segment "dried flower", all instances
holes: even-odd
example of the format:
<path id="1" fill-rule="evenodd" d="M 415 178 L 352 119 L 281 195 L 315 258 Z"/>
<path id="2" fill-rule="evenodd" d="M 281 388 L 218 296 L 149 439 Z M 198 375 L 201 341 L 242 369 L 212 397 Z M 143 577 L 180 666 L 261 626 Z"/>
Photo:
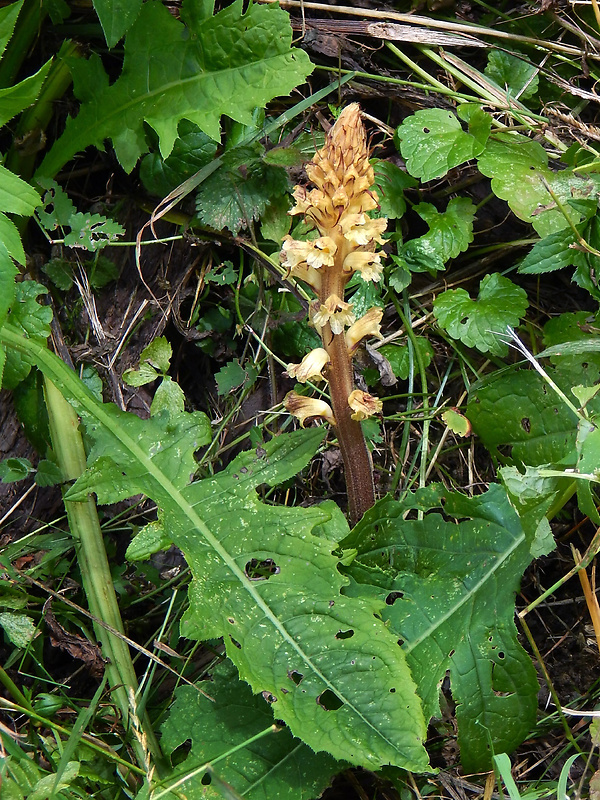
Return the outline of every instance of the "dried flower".
<path id="1" fill-rule="evenodd" d="M 301 364 L 288 364 L 286 372 L 290 378 L 295 378 L 298 382 L 303 383 L 309 380 L 318 381 L 323 380 L 322 370 L 330 361 L 327 351 L 322 348 L 315 348 L 303 358 Z"/>
<path id="2" fill-rule="evenodd" d="M 348 399 L 348 403 L 351 409 L 356 413 L 351 414 L 353 420 L 360 421 L 366 419 L 382 411 L 382 401 L 366 392 L 357 389 L 352 391 Z"/>
<path id="3" fill-rule="evenodd" d="M 365 337 L 370 336 L 382 339 L 380 328 L 380 324 L 383 316 L 383 310 L 379 307 L 373 307 L 368 310 L 366 314 L 358 320 L 346 331 L 345 336 L 346 343 L 350 356 L 355 351 L 360 341 Z"/>
<path id="4" fill-rule="evenodd" d="M 316 303 L 317 309 L 312 318 L 313 325 L 320 331 L 328 322 L 333 333 L 338 334 L 342 332 L 347 325 L 351 325 L 356 320 L 355 316 L 352 312 L 352 304 L 344 302 L 337 295 L 333 294 L 326 299 L 325 303 L 321 304 Z"/>
<path id="5" fill-rule="evenodd" d="M 318 399 L 305 397 L 292 391 L 287 394 L 284 400 L 284 406 L 288 412 L 299 419 L 302 427 L 304 427 L 304 423 L 307 418 L 316 417 L 321 417 L 332 425 L 336 424 L 331 407 L 325 402 Z"/>

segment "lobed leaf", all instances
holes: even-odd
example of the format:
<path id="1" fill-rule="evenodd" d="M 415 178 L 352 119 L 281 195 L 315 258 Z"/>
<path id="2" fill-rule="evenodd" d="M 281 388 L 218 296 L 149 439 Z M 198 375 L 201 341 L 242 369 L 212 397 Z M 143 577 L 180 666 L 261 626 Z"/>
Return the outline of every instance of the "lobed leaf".
<path id="1" fill-rule="evenodd" d="M 458 722 L 462 765 L 467 772 L 489 769 L 491 760 L 490 742 L 495 752 L 512 751 L 526 736 L 535 722 L 538 689 L 535 670 L 528 655 L 519 644 L 513 619 L 515 594 L 523 571 L 531 560 L 531 543 L 502 487 L 493 484 L 485 494 L 470 498 L 432 486 L 400 503 L 386 496 L 370 510 L 342 544 L 359 552 L 347 571 L 354 581 L 352 594 L 375 596 L 385 602 L 382 614 L 392 631 L 403 640 L 403 648 L 419 687 L 427 717 L 439 715 L 439 684 L 449 669 Z M 407 512 L 416 509 L 426 512 L 422 520 L 406 518 Z"/>
<path id="2" fill-rule="evenodd" d="M 53 146 L 40 166 L 39 174 L 51 177 L 78 152 L 93 144 L 102 150 L 105 139 L 111 139 L 119 162 L 128 173 L 147 149 L 144 123 L 150 125 L 158 136 L 161 155 L 165 158 L 171 153 L 181 120 L 188 119 L 216 141 L 220 138 L 219 119 L 223 114 L 247 124 L 252 121 L 252 111 L 276 96 L 287 94 L 310 73 L 311 65 L 304 51 L 290 48 L 291 32 L 288 15 L 278 7 L 252 4 L 244 14 L 240 0 L 207 18 L 205 5 L 199 0 L 186 0 L 181 12 L 188 25 L 175 19 L 162 3 L 151 0 L 143 4 L 139 16 L 126 37 L 123 71 L 111 86 L 97 58 L 80 67 L 76 87 L 83 102 L 76 118 L 68 118 L 64 133 Z"/>
<path id="3" fill-rule="evenodd" d="M 108 47 L 111 48 L 120 40 L 133 24 L 138 15 L 142 5 L 143 0 L 93 0 L 93 5 L 101 24 Z"/>
<path id="4" fill-rule="evenodd" d="M 425 182 L 441 177 L 451 169 L 481 154 L 485 145 L 480 139 L 463 130 L 460 122 L 453 112 L 438 108 L 420 110 L 406 119 L 396 131 L 395 138 L 398 148 L 406 162 L 409 173 Z"/>
<path id="5" fill-rule="evenodd" d="M 309 800 L 319 796 L 343 765 L 326 754 L 316 754 L 306 745 L 293 737 L 286 728 L 273 726 L 273 713 L 262 697 L 254 696 L 247 685 L 239 681 L 231 663 L 226 661 L 214 668 L 211 681 L 201 685 L 210 695 L 211 701 L 192 686 L 179 686 L 167 720 L 161 727 L 161 745 L 167 756 L 187 740 L 191 740 L 191 748 L 186 758 L 166 780 L 169 784 L 188 775 L 203 764 L 212 763 L 212 771 L 232 786 L 235 791 L 249 800 Z M 187 799 L 222 797 L 204 770 L 183 782 L 182 787 Z M 256 736 L 269 728 L 271 733 L 253 741 Z"/>
<path id="6" fill-rule="evenodd" d="M 507 347 L 498 336 L 506 330 L 507 326 L 517 327 L 528 306 L 527 293 L 507 278 L 497 273 L 484 276 L 481 282 L 477 300 L 472 300 L 464 289 L 448 290 L 438 295 L 433 304 L 434 315 L 441 326 L 454 338 L 460 340 L 469 347 L 474 347 L 483 352 L 489 352 L 503 356 L 507 351 Z"/>

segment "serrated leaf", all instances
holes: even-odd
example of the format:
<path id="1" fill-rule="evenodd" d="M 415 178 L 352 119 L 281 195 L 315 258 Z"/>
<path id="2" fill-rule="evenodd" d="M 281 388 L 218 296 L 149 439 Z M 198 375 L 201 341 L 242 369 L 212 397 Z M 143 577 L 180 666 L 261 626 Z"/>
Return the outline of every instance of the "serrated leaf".
<path id="1" fill-rule="evenodd" d="M 171 153 L 180 120 L 186 119 L 195 124 L 215 141 L 220 139 L 219 119 L 222 114 L 244 123 L 251 123 L 253 110 L 278 95 L 286 95 L 310 73 L 311 65 L 304 51 L 290 48 L 291 28 L 287 14 L 277 7 L 252 4 L 243 15 L 241 2 L 236 2 L 211 17 L 196 13 L 196 3 L 189 0 L 183 6 L 182 15 L 188 22 L 188 27 L 175 19 L 161 3 L 152 1 L 144 3 L 135 23 L 126 36 L 124 65 L 120 77 L 109 86 L 107 77 L 96 83 L 93 96 L 84 101 L 76 118 L 68 118 L 64 133 L 53 146 L 40 167 L 38 174 L 52 176 L 78 152 L 93 144 L 102 149 L 105 139 L 111 139 L 119 162 L 127 172 L 132 170 L 140 156 L 147 151 L 144 121 L 158 134 L 161 155 L 165 158 Z"/>
<path id="2" fill-rule="evenodd" d="M 192 686 L 182 686 L 178 688 L 166 722 L 161 727 L 161 744 L 167 756 L 187 740 L 191 740 L 191 748 L 186 758 L 168 778 L 170 783 L 193 772 L 197 766 L 215 761 L 213 770 L 238 793 L 249 800 L 310 800 L 321 795 L 333 776 L 343 765 L 326 754 L 317 754 L 283 728 L 273 728 L 273 711 L 261 696 L 253 696 L 249 686 L 239 681 L 231 663 L 226 661 L 215 668 L 211 681 L 199 685 L 211 696 L 212 702 Z M 184 782 L 182 787 L 188 800 L 221 797 L 218 790 L 202 781 L 205 775 L 203 771 Z M 270 727 L 272 732 L 255 741 L 248 741 Z"/>
<path id="3" fill-rule="evenodd" d="M 172 545 L 172 541 L 169 536 L 165 532 L 163 523 L 160 521 L 154 521 L 143 527 L 134 537 L 130 543 L 126 551 L 125 556 L 128 561 L 142 561 L 147 560 L 154 554 L 160 551 L 168 548 Z"/>
<path id="4" fill-rule="evenodd" d="M 156 391 L 152 401 L 150 410 L 152 415 L 158 414 L 162 411 L 166 411 L 169 415 L 173 417 L 178 414 L 183 413 L 185 409 L 185 396 L 183 391 L 179 385 L 169 376 L 164 376 Z"/>
<path id="5" fill-rule="evenodd" d="M 11 643 L 20 648 L 26 648 L 32 641 L 36 633 L 36 627 L 32 619 L 24 614 L 8 612 L 0 612 L 0 626 Z"/>
<path id="6" fill-rule="evenodd" d="M 9 170 L 0 165 L 0 210 L 7 213 L 11 213 L 24 216 L 31 216 L 36 208 L 40 203 L 40 197 L 37 191 L 27 183 Z"/>
<path id="7" fill-rule="evenodd" d="M 9 483 L 24 479 L 34 470 L 29 459 L 23 458 L 8 458 L 0 461 L 0 481 L 4 483 Z"/>
<path id="8" fill-rule="evenodd" d="M 407 243 L 407 247 L 419 243 L 427 253 L 435 253 L 444 264 L 450 259 L 455 257 L 468 249 L 468 245 L 473 241 L 473 221 L 475 216 L 476 208 L 470 199 L 458 197 L 450 200 L 445 212 L 438 212 L 434 206 L 428 203 L 421 203 L 413 208 L 428 225 L 430 229 L 428 233 L 416 240 L 412 240 Z"/>
<path id="9" fill-rule="evenodd" d="M 492 79 L 501 87 L 509 90 L 512 96 L 524 100 L 534 96 L 538 92 L 539 80 L 536 67 L 528 63 L 525 59 L 501 50 L 489 50 L 487 66 L 484 71 L 485 75 Z"/>
<path id="10" fill-rule="evenodd" d="M 6 6 L 0 10 L 0 56 L 2 56 L 13 33 L 15 25 L 23 4 L 23 0 L 17 0 L 19 1 Z"/>
<path id="11" fill-rule="evenodd" d="M 71 231 L 64 238 L 65 246 L 80 248 L 94 252 L 109 245 L 125 234 L 125 229 L 118 223 L 102 215 L 78 212 L 70 217 L 69 224 Z"/>
<path id="12" fill-rule="evenodd" d="M 437 296 L 433 305 L 434 315 L 439 323 L 452 337 L 461 341 L 467 346 L 476 348 L 482 352 L 490 352 L 497 355 L 504 355 L 507 351 L 507 347 L 498 336 L 506 330 L 507 326 L 517 327 L 528 306 L 527 293 L 507 278 L 497 273 L 484 276 L 481 282 L 477 300 L 472 300 L 464 289 L 448 290 Z"/>
<path id="13" fill-rule="evenodd" d="M 269 166 L 260 159 L 252 148 L 236 148 L 222 157 L 222 165 L 200 185 L 196 197 L 197 214 L 202 223 L 218 230 L 228 228 L 232 233 L 236 233 L 242 228 L 246 228 L 252 221 L 261 217 L 270 203 L 286 194 L 289 188 L 287 173 L 282 168 Z"/>
<path id="14" fill-rule="evenodd" d="M 471 498 L 437 488 L 438 498 L 414 497 L 402 503 L 386 497 L 370 510 L 342 545 L 356 548 L 358 554 L 347 570 L 356 582 L 352 593 L 367 591 L 385 601 L 382 614 L 394 633 L 403 639 L 403 649 L 417 679 L 427 716 L 439 715 L 439 684 L 448 669 L 456 710 L 463 767 L 468 771 L 484 771 L 491 765 L 488 735 L 496 752 L 511 751 L 526 737 L 535 721 L 538 685 L 531 659 L 519 644 L 514 620 L 514 599 L 523 572 L 531 560 L 530 542 L 502 487 L 493 484 L 485 494 Z M 406 511 L 419 508 L 427 512 L 422 520 L 406 518 Z M 433 486 L 426 490 L 431 497 Z"/>
<path id="15" fill-rule="evenodd" d="M 492 190 L 496 196 L 507 201 L 511 209 L 518 218 L 531 223 L 538 234 L 543 237 L 569 226 L 568 221 L 556 206 L 544 183 L 549 185 L 561 202 L 569 208 L 573 222 L 578 223 L 583 215 L 568 205 L 568 201 L 574 198 L 588 198 L 598 192 L 600 185 L 600 176 L 589 173 L 582 177 L 569 169 L 553 172 L 548 167 L 548 155 L 540 144 L 521 135 L 504 133 L 495 135 L 488 143 L 484 152 L 478 157 L 478 165 L 481 172 L 492 179 Z"/>
<path id="16" fill-rule="evenodd" d="M 36 485 L 43 487 L 57 485 L 63 481 L 63 474 L 57 464 L 47 459 L 43 459 L 39 461 L 35 479 Z"/>
<path id="17" fill-rule="evenodd" d="M 552 272 L 568 266 L 576 266 L 583 262 L 584 258 L 583 253 L 571 247 L 576 241 L 575 233 L 569 227 L 548 235 L 535 244 L 529 253 L 519 265 L 519 272 L 526 274 L 540 274 Z"/>
<path id="18" fill-rule="evenodd" d="M 94 0 L 93 4 L 101 24 L 108 47 L 111 48 L 120 40 L 133 24 L 138 15 L 142 5 L 142 0 Z"/>
<path id="19" fill-rule="evenodd" d="M 312 528 L 326 519 L 328 513 L 317 508 L 292 508 L 261 503 L 255 488 L 261 484 L 279 485 L 306 465 L 325 435 L 319 427 L 277 436 L 256 450 L 240 454 L 220 475 L 188 484 L 188 470 L 180 464 L 193 457 L 194 443 L 158 424 L 158 417 L 143 421 L 112 406 L 99 404 L 60 359 L 35 342 L 24 342 L 6 324 L 0 332 L 2 343 L 27 349 L 50 380 L 68 397 L 86 427 L 86 434 L 94 443 L 89 458 L 90 468 L 66 495 L 68 499 L 84 498 L 92 490 L 109 499 L 142 493 L 156 501 L 174 544 L 182 549 L 194 577 L 190 590 L 190 608 L 182 623 L 182 635 L 204 638 L 224 637 L 227 653 L 254 692 L 267 692 L 277 699 L 277 716 L 314 751 L 325 750 L 336 758 L 373 768 L 388 763 L 415 771 L 425 771 L 428 761 L 422 742 L 426 730 L 415 687 L 396 639 L 376 615 L 380 604 L 343 596 L 340 592 L 345 580 L 338 571 L 338 559 L 331 554 L 336 543 L 312 534 Z"/>
<path id="20" fill-rule="evenodd" d="M 70 218 L 77 213 L 77 209 L 68 195 L 56 181 L 49 179 L 39 179 L 38 184 L 44 190 L 41 200 L 41 208 L 38 208 L 36 215 L 44 228 L 49 231 L 53 231 L 60 227 L 69 226 Z"/>
<path id="21" fill-rule="evenodd" d="M 14 85 L 0 89 L 0 127 L 2 127 L 17 115 L 32 105 L 38 97 L 52 65 L 52 60 L 49 60 L 34 74 Z"/>
<path id="22" fill-rule="evenodd" d="M 148 191 L 163 197 L 198 171 L 212 161 L 216 154 L 218 143 L 212 139 L 197 126 L 184 119 L 178 125 L 178 137 L 175 141 L 172 152 L 166 159 L 162 158 L 159 152 L 153 152 L 145 156 L 140 165 L 140 178 Z"/>
<path id="23" fill-rule="evenodd" d="M 234 359 L 219 370 L 215 376 L 219 396 L 224 396 L 236 389 L 242 386 L 248 387 L 254 384 L 257 377 L 257 372 L 255 367 L 250 364 L 244 367 L 240 363 L 238 359 Z"/>
<path id="24" fill-rule="evenodd" d="M 11 306 L 9 322 L 30 338 L 45 342 L 50 335 L 50 323 L 52 319 L 52 309 L 37 302 L 38 298 L 42 295 L 47 294 L 48 289 L 33 281 L 25 280 L 16 285 L 14 301 Z M 7 352 L 3 378 L 3 388 L 12 389 L 30 373 L 32 361 L 25 355 L 12 349 Z"/>
<path id="25" fill-rule="evenodd" d="M 485 146 L 476 138 L 463 130 L 460 122 L 453 112 L 437 108 L 419 110 L 413 115 L 404 120 L 396 132 L 395 139 L 399 144 L 399 149 L 406 162 L 409 174 L 426 182 L 443 176 L 451 169 L 481 154 Z"/>
<path id="26" fill-rule="evenodd" d="M 73 264 L 62 258 L 52 258 L 42 266 L 42 270 L 54 284 L 55 286 L 63 291 L 67 291 L 73 286 Z"/>
<path id="27" fill-rule="evenodd" d="M 406 210 L 406 202 L 404 196 L 404 191 L 417 185 L 415 179 L 390 161 L 375 159 L 370 160 L 374 169 L 375 179 L 375 188 L 377 192 L 379 205 L 379 212 L 381 216 L 393 219 L 401 218 Z"/>
<path id="28" fill-rule="evenodd" d="M 395 376 L 403 380 L 407 380 L 410 372 L 410 347 L 408 343 L 403 345 L 393 344 L 384 345 L 378 350 L 389 362 Z M 432 346 L 425 337 L 417 336 L 416 341 L 424 367 L 427 368 L 433 359 L 434 354 Z M 413 365 L 415 370 L 418 369 L 416 359 L 413 355 Z"/>

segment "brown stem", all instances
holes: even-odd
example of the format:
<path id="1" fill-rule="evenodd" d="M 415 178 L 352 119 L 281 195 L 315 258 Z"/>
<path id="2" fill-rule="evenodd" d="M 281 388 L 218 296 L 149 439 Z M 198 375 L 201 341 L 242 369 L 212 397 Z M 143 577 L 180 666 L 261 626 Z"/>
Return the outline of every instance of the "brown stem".
<path id="1" fill-rule="evenodd" d="M 369 508 L 375 504 L 372 461 L 365 440 L 360 422 L 352 419 L 352 410 L 348 404 L 348 398 L 354 387 L 353 382 L 352 365 L 346 345 L 344 334 L 333 335 L 328 324 L 322 331 L 324 346 L 328 353 L 331 361 L 328 371 L 328 377 L 332 407 L 336 421 L 336 430 L 338 441 L 344 464 L 345 476 L 348 498 L 348 509 L 351 525 L 355 525 Z"/>

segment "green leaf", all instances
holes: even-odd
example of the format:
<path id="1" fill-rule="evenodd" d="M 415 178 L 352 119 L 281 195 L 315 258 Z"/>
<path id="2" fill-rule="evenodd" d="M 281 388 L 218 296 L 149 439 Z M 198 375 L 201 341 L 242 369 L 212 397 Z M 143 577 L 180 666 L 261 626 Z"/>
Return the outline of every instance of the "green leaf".
<path id="1" fill-rule="evenodd" d="M 26 648 L 32 641 L 36 632 L 36 627 L 31 618 L 23 614 L 8 612 L 0 612 L 0 625 L 10 642 L 19 648 Z"/>
<path id="2" fill-rule="evenodd" d="M 540 274 L 552 272 L 568 266 L 576 266 L 584 261 L 584 254 L 570 246 L 576 242 L 576 237 L 571 228 L 566 228 L 548 235 L 535 244 L 529 253 L 519 265 L 519 272 L 526 274 Z"/>
<path id="3" fill-rule="evenodd" d="M 27 183 L 4 167 L 0 165 L 0 208 L 3 212 L 16 214 L 24 216 L 31 216 L 36 208 L 40 203 L 40 197 L 38 192 Z"/>
<path id="4" fill-rule="evenodd" d="M 16 285 L 15 299 L 11 307 L 10 322 L 28 337 L 45 343 L 50 334 L 50 323 L 52 319 L 52 309 L 37 302 L 40 295 L 47 294 L 48 290 L 34 281 L 24 280 Z M 2 386 L 8 389 L 14 389 L 29 373 L 31 369 L 31 362 L 27 355 L 11 349 L 7 353 Z"/>
<path id="5" fill-rule="evenodd" d="M 479 143 L 483 148 L 486 144 L 490 134 L 492 119 L 491 115 L 483 110 L 478 104 L 472 103 L 465 103 L 458 106 L 457 113 L 460 119 L 468 123 L 468 128 L 469 132 Z"/>
<path id="6" fill-rule="evenodd" d="M 215 157 L 218 144 L 205 133 L 196 125 L 184 119 L 178 125 L 178 137 L 175 141 L 172 152 L 166 159 L 162 158 L 159 152 L 153 152 L 145 156 L 140 165 L 140 178 L 148 191 L 163 197 L 209 163 Z"/>
<path id="7" fill-rule="evenodd" d="M 23 4 L 23 0 L 10 4 L 0 9 L 0 56 L 2 56 L 13 33 L 15 25 Z"/>
<path id="8" fill-rule="evenodd" d="M 101 24 L 108 47 L 111 48 L 122 38 L 136 20 L 142 5 L 142 0 L 94 0 L 93 4 Z"/>
<path id="9" fill-rule="evenodd" d="M 165 532 L 163 523 L 159 521 L 154 521 L 143 527 L 134 537 L 130 543 L 126 551 L 125 556 L 128 561 L 143 561 L 147 560 L 154 554 L 162 550 L 167 549 L 172 545 L 172 540 Z"/>
<path id="10" fill-rule="evenodd" d="M 472 387 L 467 407 L 467 416 L 471 421 L 475 432 L 492 455 L 504 461 L 535 466 L 548 464 L 572 467 L 576 464 L 576 449 L 577 417 L 535 371 L 522 370 L 499 373 Z M 575 384 L 594 385 L 600 377 L 599 367 L 584 357 L 580 357 L 578 363 L 572 361 L 559 368 L 546 370 L 550 377 L 566 394 Z M 595 414 L 600 413 L 600 401 L 595 397 L 590 403 L 590 411 Z"/>
<path id="11" fill-rule="evenodd" d="M 3 483 L 9 483 L 24 479 L 34 470 L 30 461 L 25 458 L 8 458 L 0 461 L 0 480 Z"/>
<path id="12" fill-rule="evenodd" d="M 282 168 L 269 166 L 260 159 L 253 148 L 238 147 L 222 156 L 222 165 L 200 185 L 196 198 L 196 207 L 198 216 L 202 223 L 218 230 L 228 228 L 232 233 L 236 233 L 242 228 L 246 228 L 252 221 L 261 217 L 269 204 L 279 197 L 284 197 L 289 189 L 287 174 Z"/>
<path id="13" fill-rule="evenodd" d="M 403 192 L 408 188 L 413 188 L 418 184 L 410 175 L 391 162 L 374 158 L 370 160 L 374 169 L 375 179 L 375 187 L 379 200 L 379 212 L 381 216 L 393 219 L 401 218 L 406 210 L 406 203 Z"/>
<path id="14" fill-rule="evenodd" d="M 248 364 L 245 368 L 241 365 L 238 359 L 234 359 L 219 370 L 215 376 L 219 396 L 224 396 L 236 389 L 242 386 L 246 388 L 252 386 L 258 376 L 256 369 L 252 364 Z"/>
<path id="15" fill-rule="evenodd" d="M 470 199 L 458 197 L 450 200 L 445 212 L 438 212 L 434 206 L 428 203 L 421 203 L 413 208 L 428 225 L 430 229 L 428 233 L 416 240 L 412 240 L 406 244 L 408 248 L 418 242 L 428 252 L 433 252 L 445 263 L 468 249 L 468 245 L 473 241 L 473 224 L 476 208 Z"/>
<path id="16" fill-rule="evenodd" d="M 352 594 L 368 593 L 384 602 L 382 615 L 394 634 L 399 636 L 421 693 L 427 717 L 439 715 L 439 684 L 449 669 L 453 699 L 456 703 L 461 759 L 466 772 L 489 770 L 491 759 L 488 735 L 495 752 L 511 751 L 527 736 L 536 718 L 538 684 L 530 658 L 519 644 L 514 620 L 514 600 L 523 571 L 531 561 L 530 542 L 502 487 L 493 484 L 485 494 L 473 498 L 432 487 L 401 503 L 386 497 L 370 510 L 341 546 L 357 548 L 357 557 L 346 570 L 353 579 Z M 418 508 L 426 512 L 422 520 L 407 517 L 407 512 Z"/>
<path id="17" fill-rule="evenodd" d="M 477 161 L 481 172 L 492 179 L 491 186 L 496 196 L 507 201 L 511 209 L 518 218 L 531 223 L 538 234 L 543 237 L 568 227 L 569 223 L 555 204 L 545 184 L 549 185 L 562 203 L 569 209 L 574 223 L 579 222 L 583 215 L 569 206 L 569 201 L 575 198 L 588 198 L 600 189 L 600 176 L 588 173 L 583 177 L 567 169 L 555 173 L 548 168 L 548 155 L 540 144 L 519 134 L 495 134 L 494 139 L 490 139 L 484 151 Z"/>
<path id="18" fill-rule="evenodd" d="M 476 348 L 482 352 L 490 352 L 497 355 L 504 355 L 507 351 L 507 347 L 498 336 L 506 331 L 507 326 L 517 327 L 528 306 L 527 293 L 507 278 L 497 273 L 484 276 L 481 282 L 477 300 L 472 300 L 464 289 L 448 290 L 437 296 L 433 305 L 434 315 L 439 323 L 453 338 L 458 339 L 468 346 Z"/>
<path id="19" fill-rule="evenodd" d="M 67 291 L 73 286 L 73 265 L 65 259 L 59 257 L 51 259 L 42 266 L 42 270 L 57 288 L 63 291 Z"/>
<path id="20" fill-rule="evenodd" d="M 185 396 L 183 391 L 179 385 L 168 376 L 164 376 L 154 395 L 150 409 L 151 415 L 155 415 L 164 410 L 172 417 L 185 411 Z"/>
<path id="21" fill-rule="evenodd" d="M 376 615 L 381 604 L 342 596 L 344 581 L 332 552 L 337 543 L 311 533 L 314 526 L 325 521 L 328 513 L 318 508 L 292 508 L 261 503 L 255 487 L 281 484 L 305 466 L 321 442 L 325 431 L 318 428 L 280 435 L 255 450 L 240 454 L 221 474 L 188 485 L 196 440 L 181 428 L 180 416 L 174 422 L 160 416 L 145 420 L 99 403 L 64 364 L 37 341 L 24 340 L 7 324 L 0 331 L 0 342 L 28 352 L 51 381 L 68 397 L 86 428 L 86 434 L 94 444 L 89 455 L 90 468 L 67 493 L 67 499 L 84 499 L 92 490 L 102 503 L 142 493 L 156 501 L 170 538 L 184 552 L 194 578 L 189 594 L 190 608 L 182 623 L 182 635 L 203 638 L 223 637 L 228 655 L 255 693 L 267 692 L 276 699 L 277 716 L 313 750 L 329 752 L 333 757 L 374 769 L 387 762 L 414 771 L 425 771 L 428 761 L 423 744 L 425 725 L 416 691 L 397 639 Z"/>
<path id="22" fill-rule="evenodd" d="M 169 341 L 164 336 L 158 336 L 142 351 L 140 358 L 140 364 L 146 362 L 156 369 L 160 373 L 165 374 L 169 369 L 172 356 L 172 347 Z"/>
<path id="23" fill-rule="evenodd" d="M 489 50 L 488 61 L 484 73 L 501 87 L 510 90 L 512 97 L 517 97 L 521 100 L 525 100 L 535 95 L 538 91 L 539 81 L 536 67 L 525 60 L 514 55 L 500 50 Z"/>
<path id="24" fill-rule="evenodd" d="M 413 345 L 408 343 L 402 345 L 394 344 L 383 345 L 378 352 L 385 357 L 389 362 L 395 376 L 403 380 L 407 380 L 410 372 L 410 349 Z M 434 353 L 431 345 L 425 337 L 416 336 L 416 342 L 425 368 L 427 368 L 433 359 Z M 413 357 L 414 369 L 417 370 L 417 365 L 416 358 Z"/>
<path id="25" fill-rule="evenodd" d="M 70 217 L 69 223 L 71 230 L 64 238 L 65 246 L 80 248 L 93 252 L 109 245 L 125 234 L 125 229 L 118 223 L 102 215 L 77 212 Z"/>
<path id="26" fill-rule="evenodd" d="M 452 432 L 460 436 L 465 437 L 471 435 L 471 425 L 468 419 L 461 413 L 454 409 L 448 409 L 440 415 L 444 422 Z"/>
<path id="27" fill-rule="evenodd" d="M 34 74 L 14 85 L 0 89 L 0 127 L 3 126 L 16 116 L 35 102 L 39 95 L 50 69 L 53 60 L 49 60 Z"/>
<path id="28" fill-rule="evenodd" d="M 463 130 L 460 122 L 453 112 L 437 108 L 420 110 L 406 119 L 396 131 L 395 140 L 406 163 L 409 173 L 425 182 L 444 176 L 451 169 L 481 154 L 485 145 L 472 135 Z"/>
<path id="29" fill-rule="evenodd" d="M 286 728 L 273 726 L 273 711 L 277 712 L 276 702 L 270 707 L 261 696 L 254 696 L 247 685 L 239 681 L 231 662 L 225 661 L 215 668 L 211 680 L 199 685 L 211 696 L 212 702 L 192 686 L 180 686 L 176 691 L 175 702 L 170 708 L 168 720 L 161 726 L 161 745 L 168 756 L 189 739 L 192 744 L 187 757 L 168 778 L 169 784 L 192 773 L 192 777 L 183 783 L 182 789 L 189 800 L 221 797 L 214 785 L 204 783 L 206 772 L 193 775 L 194 770 L 203 764 L 214 762 L 211 773 L 216 773 L 238 793 L 249 800 L 310 800 L 321 795 L 333 776 L 344 766 L 326 754 L 317 754 L 299 740 L 294 738 Z M 264 730 L 269 731 L 265 736 L 251 741 Z"/>
<path id="30" fill-rule="evenodd" d="M 87 90 L 77 117 L 68 118 L 64 133 L 53 146 L 40 167 L 39 174 L 52 177 L 78 152 L 92 144 L 102 149 L 105 139 L 111 139 L 119 162 L 127 172 L 132 170 L 140 156 L 147 151 L 144 122 L 158 134 L 161 155 L 165 158 L 172 152 L 180 120 L 186 119 L 195 124 L 215 141 L 220 139 L 219 119 L 222 114 L 249 125 L 255 107 L 262 107 L 275 96 L 287 94 L 308 75 L 312 67 L 304 51 L 290 48 L 291 28 L 287 14 L 277 7 L 252 4 L 243 15 L 241 2 L 236 2 L 211 17 L 206 17 L 203 6 L 191 0 L 184 3 L 182 15 L 188 22 L 188 27 L 173 17 L 162 3 L 151 1 L 144 3 L 136 21 L 126 36 L 123 71 L 114 83 L 108 85 L 108 76 L 100 74 L 97 60 L 93 65 L 95 82 Z M 77 91 L 91 76 L 87 75 L 77 82 Z"/>
<path id="31" fill-rule="evenodd" d="M 358 274 L 348 283 L 348 289 L 357 286 L 350 299 L 353 306 L 353 312 L 358 320 L 371 308 L 375 306 L 383 307 L 384 303 L 381 296 L 382 289 L 379 283 L 372 281 L 366 281 Z"/>
<path id="32" fill-rule="evenodd" d="M 289 233 L 292 221 L 291 216 L 287 213 L 291 207 L 290 199 L 288 194 L 283 194 L 272 199 L 261 217 L 261 233 L 262 237 L 280 244 L 285 236 Z"/>

